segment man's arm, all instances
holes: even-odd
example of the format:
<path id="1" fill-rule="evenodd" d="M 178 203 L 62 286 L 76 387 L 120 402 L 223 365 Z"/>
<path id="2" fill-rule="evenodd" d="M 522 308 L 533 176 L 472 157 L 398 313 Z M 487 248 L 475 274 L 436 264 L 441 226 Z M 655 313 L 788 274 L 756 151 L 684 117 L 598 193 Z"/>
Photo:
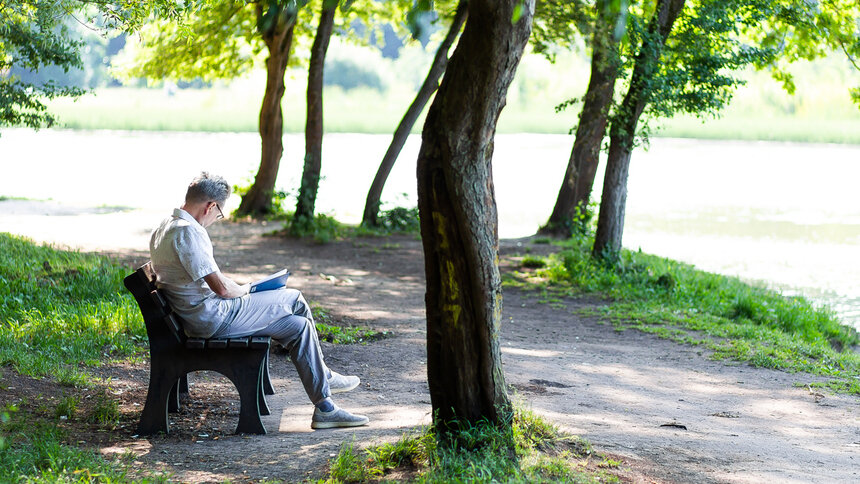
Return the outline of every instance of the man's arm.
<path id="1" fill-rule="evenodd" d="M 204 276 L 204 279 L 212 291 L 216 293 L 219 297 L 227 299 L 235 298 L 243 296 L 249 293 L 250 284 L 239 285 L 230 279 L 224 276 L 220 271 L 217 271 Z"/>

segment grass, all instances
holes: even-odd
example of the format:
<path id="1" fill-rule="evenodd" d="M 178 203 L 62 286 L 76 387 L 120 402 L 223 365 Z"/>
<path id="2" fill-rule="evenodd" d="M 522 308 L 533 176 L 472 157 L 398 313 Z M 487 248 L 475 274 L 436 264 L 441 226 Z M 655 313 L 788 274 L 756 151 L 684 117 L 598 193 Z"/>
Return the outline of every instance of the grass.
<path id="1" fill-rule="evenodd" d="M 57 250 L 47 246 L 39 246 L 24 238 L 0 233 L 0 365 L 12 365 L 18 373 L 35 377 L 52 376 L 60 383 L 70 385 L 87 385 L 91 383 L 85 367 L 98 366 L 108 357 L 128 357 L 142 354 L 146 335 L 138 307 L 122 286 L 122 279 L 130 270 L 101 256 Z"/>
<path id="2" fill-rule="evenodd" d="M 353 442 L 344 443 L 339 453 L 331 462 L 328 478 L 320 482 L 332 483 L 385 481 L 395 475 L 397 481 L 427 483 L 480 482 L 536 483 L 545 482 L 620 482 L 617 476 L 605 469 L 617 468 L 620 463 L 602 455 L 596 455 L 586 441 L 560 432 L 558 428 L 526 409 L 516 408 L 510 428 L 499 428 L 485 422 L 474 425 L 464 425 L 459 432 L 445 438 L 438 438 L 433 429 L 428 427 L 413 435 L 406 434 L 396 442 L 372 446 L 359 451 Z"/>
<path id="3" fill-rule="evenodd" d="M 16 405 L 9 405 L 0 412 L 0 482 L 54 483 L 63 482 L 97 482 L 105 484 L 135 482 L 168 482 L 165 476 L 147 475 L 141 478 L 130 475 L 131 463 L 129 459 L 108 460 L 95 451 L 81 448 L 65 443 L 73 439 L 65 429 L 46 419 L 20 413 Z M 56 414 L 65 413 L 60 407 L 68 403 L 65 398 L 55 411 Z"/>
<path id="4" fill-rule="evenodd" d="M 735 278 L 704 272 L 682 263 L 638 252 L 624 251 L 612 262 L 596 260 L 589 255 L 593 239 L 583 236 L 558 244 L 560 251 L 543 258 L 545 266 L 539 268 L 532 254 L 525 258 L 520 270 L 506 277 L 505 284 L 540 291 L 544 301 L 556 301 L 560 298 L 588 294 L 606 298 L 608 303 L 598 314 L 611 320 L 618 329 L 634 328 L 680 342 L 708 347 L 716 359 L 726 358 L 747 362 L 755 366 L 807 373 L 829 377 L 828 387 L 860 395 L 860 354 L 854 349 L 860 342 L 857 331 L 842 324 L 830 310 L 815 306 L 802 297 L 786 297 L 775 291 L 749 285 Z"/>
<path id="5" fill-rule="evenodd" d="M 335 344 L 364 344 L 387 337 L 389 333 L 385 331 L 374 331 L 367 328 L 352 326 L 345 326 L 340 323 L 336 323 L 328 310 L 315 304 L 312 304 L 312 310 L 316 326 L 320 340 L 326 341 Z"/>

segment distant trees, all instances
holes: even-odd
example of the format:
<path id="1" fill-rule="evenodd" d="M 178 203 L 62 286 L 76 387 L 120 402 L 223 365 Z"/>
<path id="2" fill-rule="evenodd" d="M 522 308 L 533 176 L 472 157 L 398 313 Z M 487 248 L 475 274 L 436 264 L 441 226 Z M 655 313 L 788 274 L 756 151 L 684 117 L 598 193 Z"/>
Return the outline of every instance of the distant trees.
<path id="1" fill-rule="evenodd" d="M 506 94 L 529 36 L 534 6 L 533 0 L 469 0 L 467 21 L 425 122 L 418 158 L 418 202 L 425 259 L 427 328 L 428 377 L 437 430 L 444 433 L 455 421 L 475 423 L 485 418 L 498 426 L 509 425 L 511 409 L 503 376 L 498 339 L 501 322 L 501 282 L 498 266 L 498 227 L 491 166 L 496 122 L 505 103 Z"/>

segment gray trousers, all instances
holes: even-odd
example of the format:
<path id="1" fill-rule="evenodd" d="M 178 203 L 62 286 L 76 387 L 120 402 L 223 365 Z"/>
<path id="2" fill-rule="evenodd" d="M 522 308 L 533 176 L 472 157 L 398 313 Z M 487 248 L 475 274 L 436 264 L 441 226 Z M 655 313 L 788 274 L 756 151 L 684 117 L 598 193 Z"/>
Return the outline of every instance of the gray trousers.
<path id="1" fill-rule="evenodd" d="M 325 364 L 316 328 L 310 308 L 300 291 L 293 289 L 284 288 L 250 294 L 238 298 L 237 303 L 223 325 L 212 337 L 226 338 L 252 336 L 269 336 L 287 349 L 294 364 L 307 394 L 313 403 L 317 404 L 331 395 L 328 382 L 331 373 Z"/>

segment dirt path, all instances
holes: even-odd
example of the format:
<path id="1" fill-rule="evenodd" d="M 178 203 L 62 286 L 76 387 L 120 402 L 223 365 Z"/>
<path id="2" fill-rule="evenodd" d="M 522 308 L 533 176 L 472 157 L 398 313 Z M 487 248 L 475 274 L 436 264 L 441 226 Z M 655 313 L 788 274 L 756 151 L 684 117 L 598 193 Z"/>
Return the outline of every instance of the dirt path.
<path id="1" fill-rule="evenodd" d="M 534 295 L 516 290 L 505 290 L 502 348 L 507 383 L 520 401 L 568 431 L 588 439 L 597 449 L 622 457 L 630 480 L 640 482 L 860 482 L 860 397 L 820 394 L 794 384 L 810 377 L 713 361 L 700 349 L 683 346 L 634 331 L 617 332 L 599 320 L 575 315 L 576 308 L 600 302 L 570 300 L 560 307 L 539 303 Z M 321 246 L 262 236 L 272 225 L 225 223 L 211 229 L 216 255 L 224 271 L 243 282 L 288 266 L 293 272 L 291 283 L 337 318 L 391 332 L 394 336 L 368 345 L 324 346 L 327 362 L 336 370 L 361 376 L 361 388 L 337 398 L 339 405 L 370 415 L 371 425 L 354 430 L 310 431 L 310 407 L 291 364 L 275 354 L 271 370 L 277 394 L 268 399 L 272 414 L 263 418 L 269 433 L 265 436 L 232 436 L 237 414 L 235 391 L 222 379 L 205 373 L 192 378 L 192 402 L 172 422 L 173 434 L 146 439 L 131 437 L 130 429 L 120 441 L 103 449 L 105 453 L 134 451 L 144 466 L 167 469 L 179 480 L 193 482 L 274 478 L 291 481 L 321 476 L 326 463 L 344 442 L 355 442 L 356 446 L 393 440 L 429 421 L 430 404 L 426 380 L 423 309 L 423 272 L 420 242 L 410 237 L 348 241 Z M 109 369 L 115 390 L 122 394 L 123 411 L 133 414 L 146 391 L 146 365 Z M 138 263 L 147 259 L 141 248 L 104 245 L 97 248 Z M 502 254 L 516 253 L 515 242 L 505 242 Z"/>

